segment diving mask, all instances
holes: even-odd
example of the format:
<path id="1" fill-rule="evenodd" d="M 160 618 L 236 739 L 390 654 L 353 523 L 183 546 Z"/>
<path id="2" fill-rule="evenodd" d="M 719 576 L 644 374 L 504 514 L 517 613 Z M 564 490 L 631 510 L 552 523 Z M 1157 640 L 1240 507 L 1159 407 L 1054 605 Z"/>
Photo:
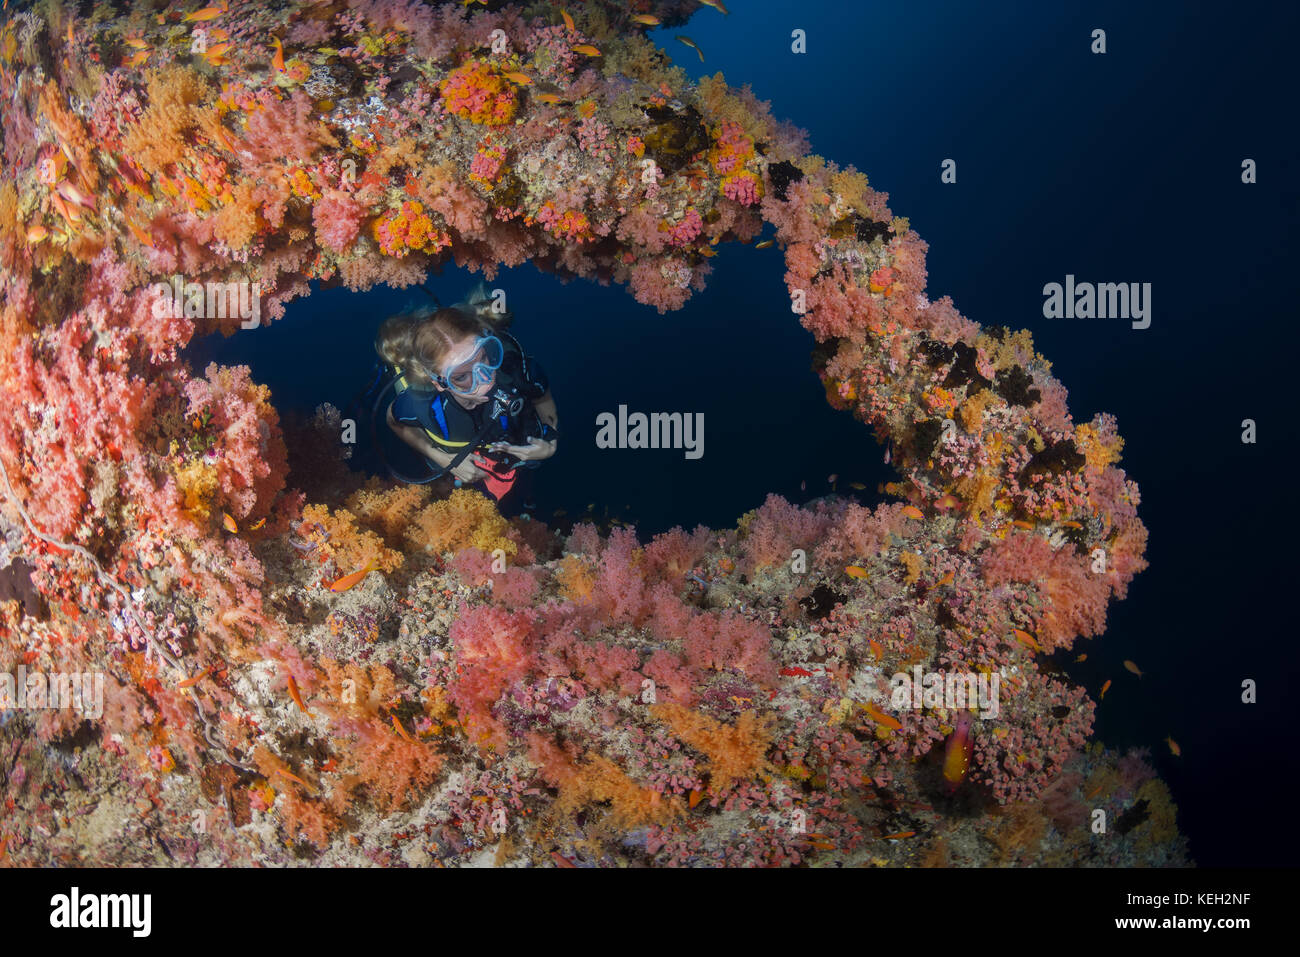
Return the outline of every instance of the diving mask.
<path id="1" fill-rule="evenodd" d="M 497 337 L 490 335 L 478 338 L 471 349 L 467 350 L 462 359 L 455 360 L 446 367 L 439 381 L 443 386 L 460 395 L 471 395 L 483 385 L 491 381 L 496 370 L 500 368 L 504 357 L 504 347 Z"/>

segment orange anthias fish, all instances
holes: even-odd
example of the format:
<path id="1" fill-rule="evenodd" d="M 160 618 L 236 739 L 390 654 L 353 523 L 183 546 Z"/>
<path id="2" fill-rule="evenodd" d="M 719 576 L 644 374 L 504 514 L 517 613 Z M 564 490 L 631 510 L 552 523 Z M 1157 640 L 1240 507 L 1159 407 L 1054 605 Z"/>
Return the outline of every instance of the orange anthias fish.
<path id="1" fill-rule="evenodd" d="M 391 716 L 392 724 L 399 735 L 405 740 L 414 744 L 413 740 L 400 722 L 395 714 Z"/>
<path id="2" fill-rule="evenodd" d="M 513 83 L 522 86 L 529 85 L 534 81 L 528 75 L 517 71 L 512 71 L 501 74 Z"/>
<path id="3" fill-rule="evenodd" d="M 1167 736 L 1165 740 L 1171 752 L 1174 756 L 1181 756 L 1181 748 L 1175 740 Z"/>
<path id="4" fill-rule="evenodd" d="M 1074 663 L 1081 663 L 1087 660 L 1088 654 L 1084 653 L 1077 656 Z"/>
<path id="5" fill-rule="evenodd" d="M 913 505 L 907 505 L 902 508 L 902 514 L 908 517 L 918 520 L 922 519 L 924 516 L 920 509 Z"/>
<path id="6" fill-rule="evenodd" d="M 1042 648 L 1033 635 L 1020 629 L 1013 629 L 1013 633 L 1018 641 L 1036 651 L 1041 652 Z"/>
<path id="7" fill-rule="evenodd" d="M 571 16 L 567 11 L 562 9 L 561 12 L 563 21 L 568 29 L 572 31 L 576 29 L 575 22 Z"/>
<path id="8" fill-rule="evenodd" d="M 1124 660 L 1123 665 L 1125 669 L 1134 674 L 1140 678 L 1143 676 L 1143 673 L 1136 663 L 1130 660 Z"/>
<path id="9" fill-rule="evenodd" d="M 330 590 L 336 592 L 346 591 L 360 582 L 377 567 L 375 563 L 371 562 L 359 571 L 349 574 L 338 579 L 329 585 Z"/>
<path id="10" fill-rule="evenodd" d="M 729 13 L 722 0 L 700 0 L 700 4 L 712 7 L 723 13 L 724 15 L 728 15 Z"/>
<path id="11" fill-rule="evenodd" d="M 188 688 L 196 684 L 205 677 L 210 674 L 212 670 L 211 665 L 195 676 L 186 679 L 178 683 L 176 687 L 180 689 Z"/>
<path id="12" fill-rule="evenodd" d="M 936 583 L 938 586 L 949 585 L 953 583 L 955 576 L 953 571 L 949 571 Z"/>
<path id="13" fill-rule="evenodd" d="M 228 12 L 228 4 L 224 2 L 218 5 L 206 7 L 189 14 L 182 18 L 182 22 L 205 22 L 216 18 L 216 17 Z"/>
<path id="14" fill-rule="evenodd" d="M 945 494 L 934 503 L 936 508 L 946 511 L 960 507 L 961 500 L 952 494 Z"/>
<path id="15" fill-rule="evenodd" d="M 223 512 L 223 525 L 226 530 L 233 534 L 238 534 L 238 526 L 235 519 L 228 512 Z"/>
<path id="16" fill-rule="evenodd" d="M 1103 700 L 1106 693 L 1112 683 L 1111 679 L 1107 679 L 1104 683 L 1101 688 L 1099 699 Z"/>
<path id="17" fill-rule="evenodd" d="M 898 832 L 882 836 L 880 839 L 885 840 L 894 840 L 910 838 L 917 833 L 913 829 L 908 831 Z"/>
<path id="18" fill-rule="evenodd" d="M 287 684 L 289 693 L 291 698 L 298 707 L 308 716 L 312 716 L 312 712 L 307 708 L 301 696 L 296 682 L 293 676 L 289 674 Z"/>
<path id="19" fill-rule="evenodd" d="M 870 576 L 868 571 L 860 566 L 850 565 L 845 568 L 845 573 L 850 577 L 856 579 L 864 579 Z"/>
<path id="20" fill-rule="evenodd" d="M 590 57 L 601 56 L 601 51 L 596 47 L 589 44 L 579 44 L 572 47 L 573 51 Z"/>
<path id="21" fill-rule="evenodd" d="M 633 21 L 643 25 L 652 26 L 658 26 L 661 22 L 659 18 L 655 16 L 647 14 L 639 14 L 632 17 Z"/>
<path id="22" fill-rule="evenodd" d="M 282 42 L 278 37 L 273 36 L 272 39 L 275 52 L 272 61 L 272 66 L 276 73 L 281 73 L 285 72 L 285 66 Z"/>
<path id="23" fill-rule="evenodd" d="M 771 248 L 774 244 L 775 241 L 771 239 L 766 239 L 755 244 L 754 249 L 762 249 Z"/>
<path id="24" fill-rule="evenodd" d="M 943 770 L 946 788 L 950 794 L 955 791 L 967 775 L 973 753 L 973 740 L 971 732 L 973 719 L 969 711 L 962 711 L 958 716 L 956 724 L 946 743 Z"/>
<path id="25" fill-rule="evenodd" d="M 536 99 L 540 102 L 551 105 L 554 105 L 562 102 L 561 98 L 558 94 L 552 93 L 540 93 L 536 95 Z"/>
<path id="26" fill-rule="evenodd" d="M 902 724 L 895 718 L 881 711 L 868 701 L 861 706 L 870 718 L 876 723 L 891 729 L 897 731 L 902 729 Z"/>

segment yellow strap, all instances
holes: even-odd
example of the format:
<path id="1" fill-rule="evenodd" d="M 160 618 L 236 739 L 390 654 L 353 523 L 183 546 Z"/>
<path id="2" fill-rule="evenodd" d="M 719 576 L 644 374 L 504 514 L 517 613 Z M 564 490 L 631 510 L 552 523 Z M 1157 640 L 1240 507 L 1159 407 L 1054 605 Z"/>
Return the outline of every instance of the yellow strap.
<path id="1" fill-rule="evenodd" d="M 460 442 L 448 440 L 443 438 L 431 430 L 427 428 L 423 430 L 428 438 L 439 445 L 450 448 L 461 448 L 470 444 L 467 442 Z M 399 394 L 409 388 L 403 373 L 398 369 L 398 374 L 395 383 L 395 390 Z"/>

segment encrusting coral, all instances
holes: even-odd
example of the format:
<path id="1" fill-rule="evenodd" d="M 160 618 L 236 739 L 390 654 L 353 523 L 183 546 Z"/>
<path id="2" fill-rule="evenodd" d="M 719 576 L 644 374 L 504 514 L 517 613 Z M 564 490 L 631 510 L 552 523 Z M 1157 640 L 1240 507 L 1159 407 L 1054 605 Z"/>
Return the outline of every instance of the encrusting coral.
<path id="1" fill-rule="evenodd" d="M 3 782 L 0 859 L 43 864 L 149 862 L 162 834 L 169 862 L 639 864 L 970 863 L 974 845 L 1014 862 L 1167 863 L 1183 859 L 1166 793 L 1134 761 L 1086 748 L 1095 706 L 1085 692 L 1045 673 L 1044 658 L 1104 629 L 1107 606 L 1145 565 L 1137 486 L 1117 467 L 1122 443 L 1110 416 L 1078 424 L 1028 334 L 989 334 L 926 291 L 925 244 L 858 172 L 809 154 L 805 135 L 718 75 L 693 83 L 648 41 L 625 3 L 491 5 L 378 0 L 276 5 L 230 0 L 199 21 L 178 9 L 46 22 L 56 9 L 39 5 L 0 26 L 0 97 L 8 180 L 0 186 L 0 446 L 3 555 L 22 554 L 47 611 L 10 603 L 0 616 L 0 667 L 106 673 L 103 716 L 15 710 L 0 730 L 14 769 Z M 773 495 L 730 530 L 676 530 L 642 543 L 631 530 L 506 521 L 481 494 L 312 477 L 312 500 L 287 484 L 291 448 L 268 392 L 241 367 L 191 370 L 179 350 L 197 334 L 236 332 L 247 316 L 161 303 L 153 282 L 260 284 L 260 319 L 273 322 L 311 283 L 409 286 L 446 262 L 484 271 L 529 261 L 559 276 L 625 284 L 637 301 L 667 311 L 703 287 L 713 256 L 766 230 L 783 252 L 791 309 L 818 340 L 813 362 L 831 403 L 871 425 L 900 474 L 874 509 L 835 495 L 802 509 Z M 1001 712 L 974 722 L 969 774 L 951 797 L 938 764 L 960 721 L 952 706 L 894 701 L 889 676 L 916 668 L 1004 680 Z M 39 798 L 47 784 L 67 781 L 66 742 L 82 740 L 65 814 Z M 1089 843 L 1082 815 L 1100 801 L 1126 829 Z M 679 25 L 696 4 L 638 0 L 636 11 Z M 1108 767 L 1118 783 L 1089 796 L 1087 782 Z"/>

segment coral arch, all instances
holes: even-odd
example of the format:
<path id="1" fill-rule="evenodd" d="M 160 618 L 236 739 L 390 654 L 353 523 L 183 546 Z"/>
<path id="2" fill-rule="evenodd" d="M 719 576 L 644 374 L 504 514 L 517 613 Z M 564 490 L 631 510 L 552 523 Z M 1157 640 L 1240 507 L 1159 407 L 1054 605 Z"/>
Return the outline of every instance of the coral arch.
<path id="1" fill-rule="evenodd" d="M 25 12 L 0 29 L 6 180 L 0 187 L 0 267 L 3 271 L 0 420 L 6 551 L 28 555 L 49 616 L 6 618 L 5 665 L 101 668 L 111 676 L 99 747 L 151 793 L 183 777 L 193 802 L 224 805 L 231 825 L 223 859 L 283 853 L 244 827 L 267 813 L 318 852 L 345 856 L 382 816 L 437 813 L 439 853 L 450 859 L 511 839 L 502 856 L 540 854 L 543 830 L 572 857 L 635 852 L 661 862 L 760 860 L 777 864 L 862 848 L 872 815 L 857 802 L 874 789 L 925 796 L 925 754 L 954 732 L 952 710 L 891 705 L 887 676 L 916 667 L 1003 678 L 1001 714 L 978 725 L 968 786 L 1001 803 L 1034 798 L 1060 776 L 1090 732 L 1093 704 L 1082 691 L 1042 672 L 1043 657 L 1103 630 L 1107 605 L 1146 564 L 1136 487 L 1116 465 L 1122 444 L 1109 415 L 1078 425 L 1027 332 L 983 331 L 944 299 L 926 298 L 925 244 L 858 172 L 808 153 L 803 134 L 717 75 L 692 84 L 616 5 L 591 3 L 570 15 L 544 3 L 483 9 L 376 0 L 274 9 L 237 1 L 203 27 L 176 14 L 52 22 Z M 669 311 L 703 286 L 711 257 L 768 229 L 783 255 L 791 311 L 817 338 L 816 362 L 830 403 L 872 426 L 900 475 L 874 510 L 844 499 L 799 509 L 774 496 L 728 531 L 671 532 L 642 547 L 629 532 L 578 525 L 568 537 L 506 521 L 469 492 L 434 502 L 423 489 L 368 487 L 312 504 L 285 483 L 290 453 L 269 393 L 243 367 L 190 370 L 178 352 L 198 332 L 236 332 L 241 317 L 188 316 L 157 305 L 154 281 L 259 283 L 266 322 L 314 281 L 411 286 L 445 261 L 484 272 L 529 261 L 562 277 L 626 284 L 637 301 Z M 745 847 L 691 823 L 738 808 L 769 816 L 802 809 L 827 847 L 773 833 Z M 370 562 L 382 572 L 338 597 L 321 584 Z M 43 742 L 74 733 L 78 721 L 55 711 L 35 722 Z M 508 573 L 491 571 L 493 547 L 512 556 Z M 689 4 L 653 5 L 669 24 Z M 793 550 L 805 550 L 807 570 L 791 571 Z"/>

